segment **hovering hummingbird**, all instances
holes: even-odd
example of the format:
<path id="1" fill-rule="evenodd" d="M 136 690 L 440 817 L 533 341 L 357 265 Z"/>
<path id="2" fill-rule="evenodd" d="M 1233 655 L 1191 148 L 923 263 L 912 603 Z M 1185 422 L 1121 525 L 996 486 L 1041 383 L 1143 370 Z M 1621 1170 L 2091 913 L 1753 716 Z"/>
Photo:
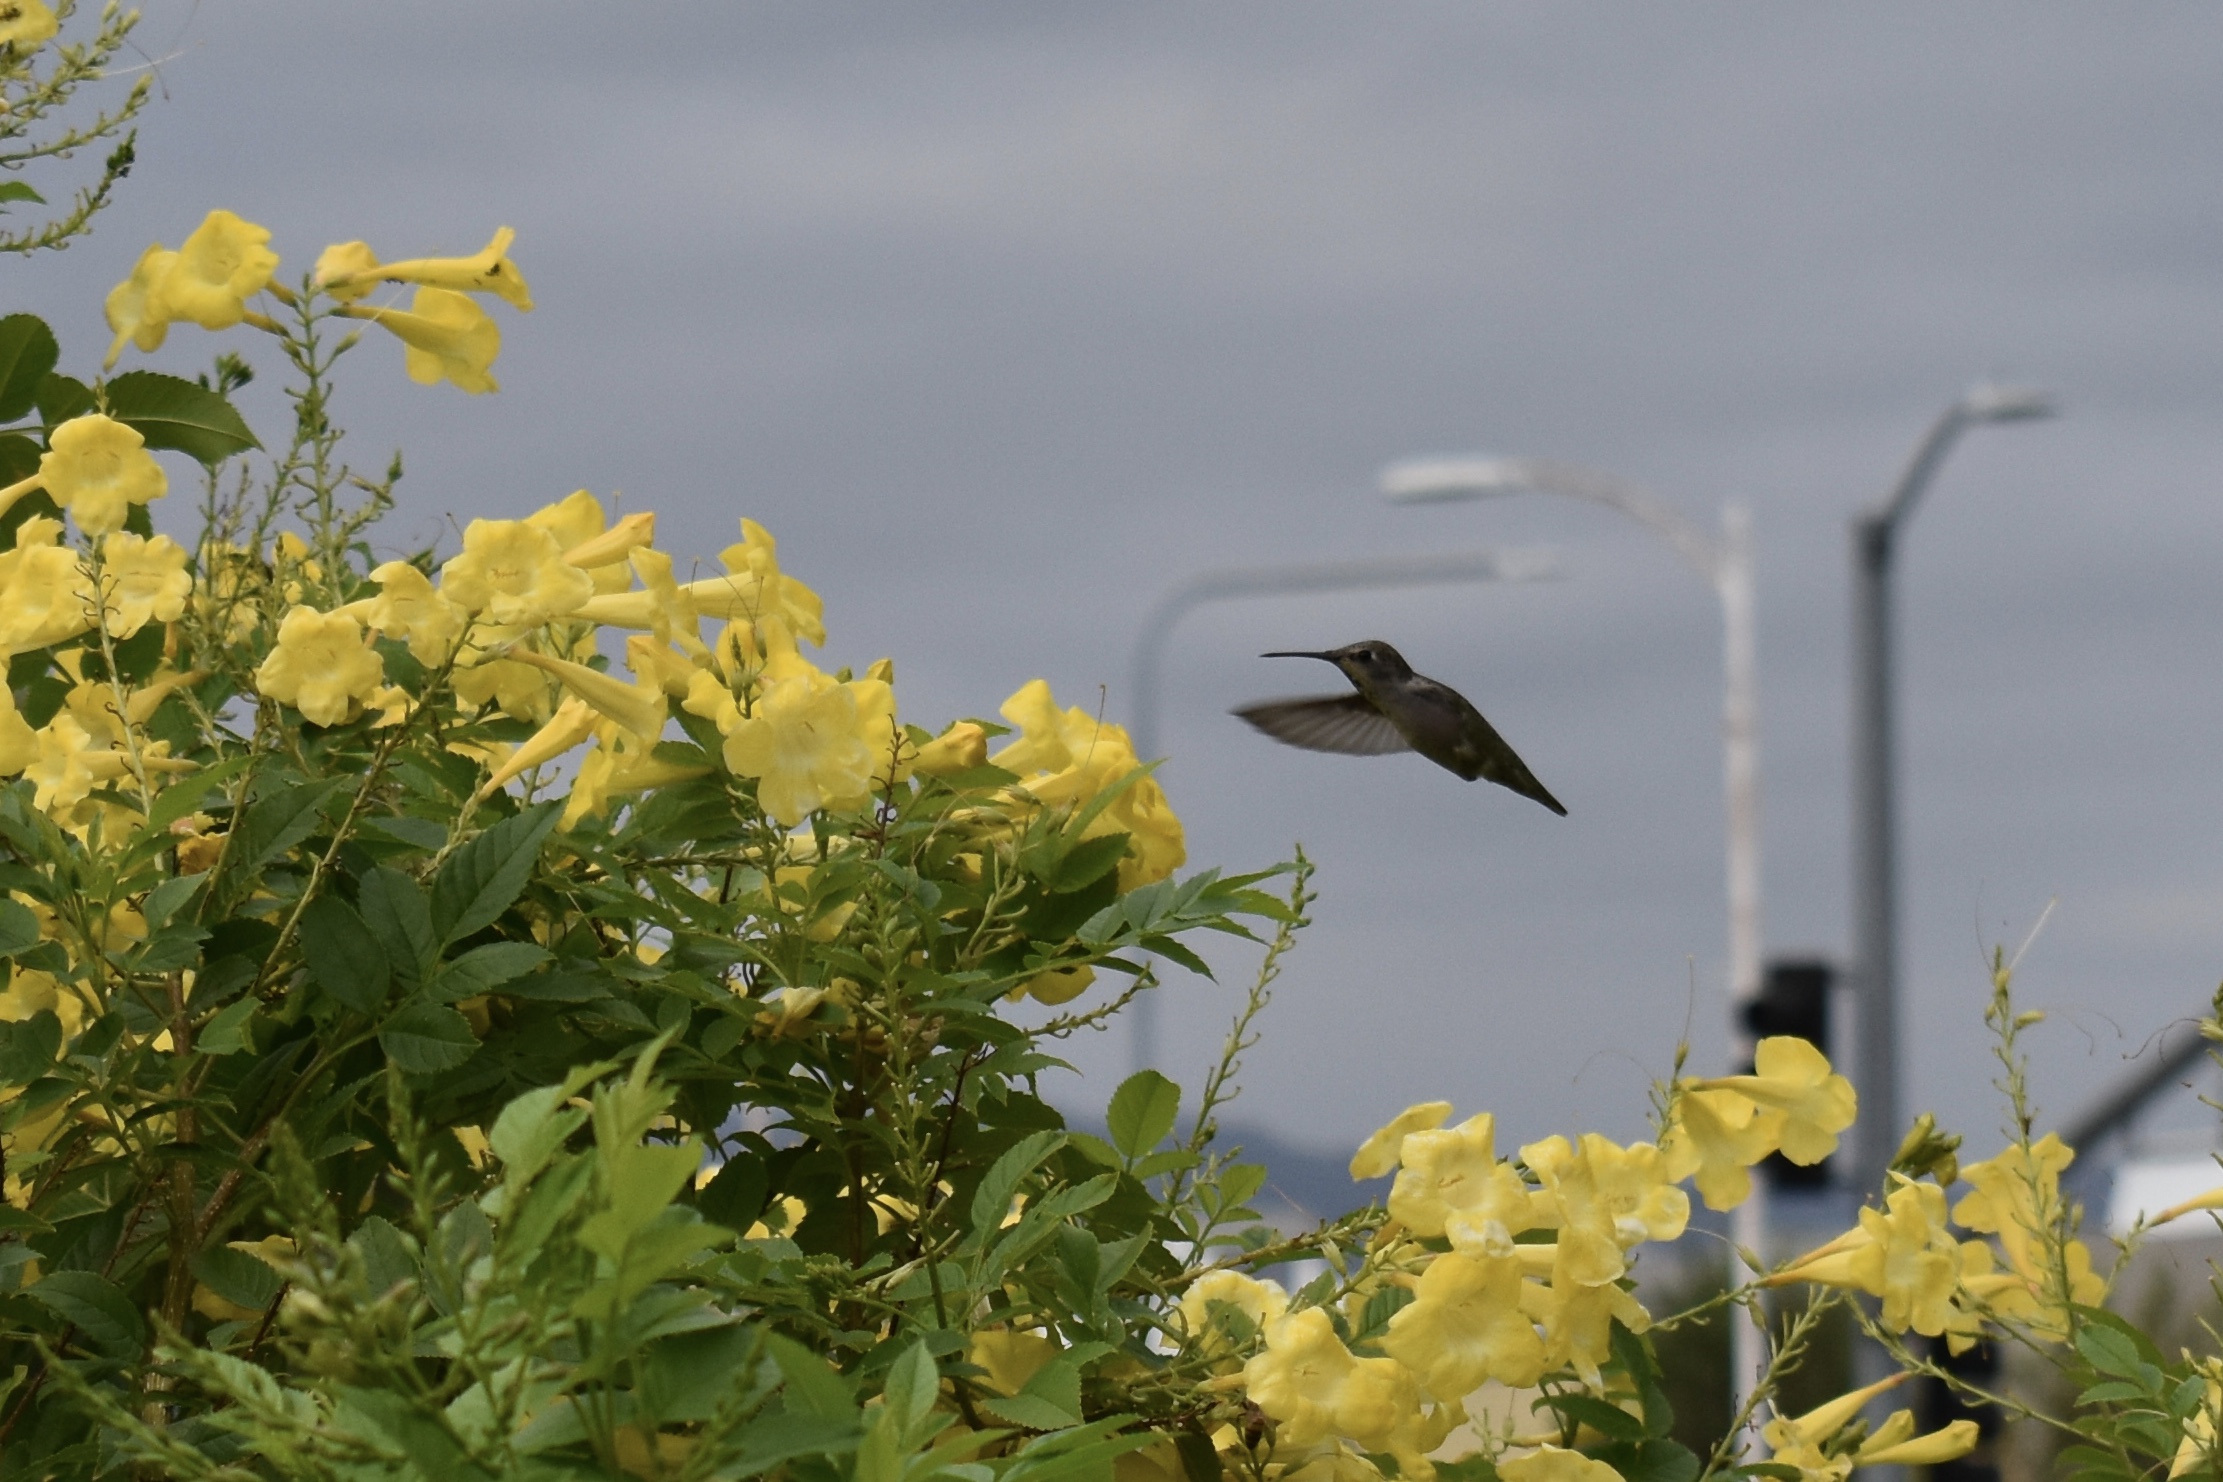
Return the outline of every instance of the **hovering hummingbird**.
<path id="1" fill-rule="evenodd" d="M 1303 749 L 1355 755 L 1377 755 L 1412 750 L 1467 780 L 1491 780 L 1564 816 L 1567 812 L 1470 702 L 1449 686 L 1416 673 L 1392 646 L 1377 639 L 1325 651 L 1274 651 L 1261 657 L 1310 657 L 1334 663 L 1355 687 L 1355 693 L 1254 703 L 1233 711 L 1266 735 Z"/>

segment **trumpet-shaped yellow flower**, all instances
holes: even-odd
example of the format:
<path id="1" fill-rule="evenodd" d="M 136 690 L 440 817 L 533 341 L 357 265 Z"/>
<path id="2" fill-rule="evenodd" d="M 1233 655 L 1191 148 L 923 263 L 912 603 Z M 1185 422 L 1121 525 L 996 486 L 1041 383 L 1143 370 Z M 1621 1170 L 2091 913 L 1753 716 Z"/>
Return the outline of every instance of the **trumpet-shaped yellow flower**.
<path id="1" fill-rule="evenodd" d="M 258 691 L 269 698 L 294 705 L 311 723 L 328 726 L 348 721 L 384 682 L 383 663 L 354 618 L 341 612 L 324 613 L 308 607 L 295 607 L 281 620 L 276 644 L 254 676 Z"/>
<path id="2" fill-rule="evenodd" d="M 628 683 L 610 674 L 579 664 L 520 649 L 509 654 L 510 661 L 536 668 L 554 678 L 603 717 L 651 745 L 662 734 L 667 714 L 666 696 L 661 685 L 653 680 Z"/>
<path id="3" fill-rule="evenodd" d="M 1688 1222 L 1689 1198 L 1669 1180 L 1667 1165 L 1656 1146 L 1643 1142 L 1621 1148 L 1599 1134 L 1588 1133 L 1575 1146 L 1556 1136 L 1522 1148 L 1522 1158 L 1541 1178 L 1558 1211 L 1558 1274 L 1577 1284 L 1593 1286 L 1617 1280 L 1626 1272 L 1626 1251 L 1647 1240 L 1674 1240 Z"/>
<path id="4" fill-rule="evenodd" d="M 1242 1383 L 1253 1402 L 1280 1424 L 1279 1439 L 1290 1446 L 1311 1446 L 1341 1435 L 1372 1451 L 1388 1450 L 1392 1437 L 1418 1413 L 1419 1397 L 1413 1375 L 1394 1359 L 1356 1357 L 1341 1342 L 1325 1309 L 1311 1308 L 1285 1315 L 1268 1326 L 1265 1349 L 1246 1363 Z"/>
<path id="5" fill-rule="evenodd" d="M 581 608 L 575 616 L 597 624 L 651 633 L 659 643 L 676 644 L 693 657 L 707 661 L 710 651 L 700 638 L 700 616 L 690 591 L 674 580 L 670 555 L 643 547 L 634 549 L 621 562 L 592 569 L 598 580 L 606 572 L 638 574 L 643 586 L 635 590 L 600 593 Z M 577 564 L 575 551 L 566 557 Z"/>
<path id="6" fill-rule="evenodd" d="M 126 342 L 136 344 L 141 351 L 152 352 L 165 342 L 169 320 L 155 311 L 153 291 L 176 263 L 179 254 L 155 242 L 145 250 L 129 277 L 109 292 L 104 305 L 105 319 L 115 337 L 104 361 L 104 369 L 113 369 Z"/>
<path id="7" fill-rule="evenodd" d="M 146 539 L 126 531 L 109 534 L 102 543 L 99 573 L 102 618 L 109 634 L 118 640 L 132 637 L 150 621 L 171 622 L 180 617 L 193 588 L 185 550 L 165 535 Z"/>
<path id="8" fill-rule="evenodd" d="M 86 1017 L 85 1001 L 74 991 L 66 988 L 53 976 L 45 972 L 16 966 L 8 975 L 6 990 L 0 992 L 0 1021 L 15 1022 L 26 1020 L 41 1012 L 53 1011 L 59 1020 L 66 1039 L 73 1041 L 82 1028 Z"/>
<path id="9" fill-rule="evenodd" d="M 1494 1117 L 1485 1111 L 1454 1127 L 1413 1131 L 1403 1138 L 1400 1150 L 1402 1164 L 1388 1198 L 1388 1212 L 1419 1237 L 1449 1237 L 1456 1248 L 1470 1254 L 1506 1254 L 1516 1234 L 1552 1223 L 1549 1201 L 1533 1192 L 1512 1167 L 1500 1161 L 1494 1153 Z"/>
<path id="10" fill-rule="evenodd" d="M 212 331 L 238 326 L 245 314 L 245 300 L 265 289 L 280 260 L 266 247 L 272 233 L 225 210 L 212 211 L 180 246 L 175 258 L 146 291 L 145 315 L 167 321 L 189 321 Z"/>
<path id="11" fill-rule="evenodd" d="M 1708 1208 L 1719 1210 L 1734 1209 L 1750 1195 L 1750 1167 L 1775 1151 L 1785 1114 L 1762 1107 L 1735 1091 L 1700 1089 L 1696 1082 L 1686 1083 L 1675 1099 L 1673 1117 L 1660 1143 L 1670 1177 L 1678 1180 L 1693 1177 Z"/>
<path id="12" fill-rule="evenodd" d="M 1602 1366 L 1611 1358 L 1611 1326 L 1616 1319 L 1633 1332 L 1643 1333 L 1650 1325 L 1650 1316 L 1630 1291 L 1613 1282 L 1593 1286 L 1564 1281 L 1556 1276 L 1552 1284 L 1524 1283 L 1519 1294 L 1523 1311 L 1542 1326 L 1547 1370 L 1570 1364 L 1587 1385 L 1598 1386 Z M 1524 1260 L 1534 1247 L 1517 1247 L 1517 1255 Z"/>
<path id="13" fill-rule="evenodd" d="M 9 4 L 0 9 L 0 44 L 11 48 L 17 58 L 25 57 L 58 33 L 58 20 L 53 11 L 41 0 L 10 0 Z"/>
<path id="14" fill-rule="evenodd" d="M 1975 1189 L 1956 1203 L 1952 1218 L 1968 1229 L 1997 1236 L 2009 1268 L 2029 1295 L 2025 1301 L 1992 1293 L 1993 1311 L 2018 1317 L 2037 1329 L 2060 1337 L 2067 1331 L 2067 1304 L 2096 1305 L 2106 1295 L 2106 1279 L 2094 1270 L 2090 1252 L 2083 1242 L 2063 1233 L 2069 1215 L 2058 1182 L 2076 1155 L 2056 1134 L 2048 1133 L 2033 1143 L 2011 1145 L 1993 1158 L 1964 1167 L 1960 1174 Z M 2052 1248 L 2057 1238 L 2061 1246 L 2058 1262 Z"/>
<path id="15" fill-rule="evenodd" d="M 1491 1379 L 1518 1388 L 1534 1384 L 1543 1373 L 1545 1352 L 1542 1338 L 1520 1307 L 1523 1279 L 1520 1261 L 1510 1257 L 1470 1257 L 1454 1252 L 1438 1256 L 1420 1276 L 1414 1301 L 1394 1314 L 1382 1343 L 1383 1351 L 1413 1371 L 1428 1390 L 1442 1400 L 1457 1401 Z"/>
<path id="16" fill-rule="evenodd" d="M 1978 1424 L 1970 1419 L 1955 1420 L 1940 1429 L 1921 1435 L 1914 1435 L 1915 1422 L 1911 1410 L 1895 1411 L 1873 1437 L 1861 1445 L 1854 1456 L 1856 1466 L 1886 1465 L 1928 1467 L 1960 1459 L 1974 1450 L 1981 1439 Z"/>
<path id="17" fill-rule="evenodd" d="M 39 480 L 55 504 L 67 510 L 81 530 L 90 535 L 102 535 L 121 528 L 132 504 L 144 504 L 167 494 L 166 474 L 145 447 L 143 436 L 133 428 L 97 413 L 72 418 L 52 431 L 49 450 L 40 457 Z"/>
<path id="18" fill-rule="evenodd" d="M 1409 1106 L 1389 1123 L 1371 1135 L 1351 1160 L 1349 1170 L 1354 1182 L 1386 1176 L 1399 1166 L 1402 1143 L 1409 1134 L 1436 1129 L 1448 1120 L 1453 1108 L 1449 1101 L 1433 1101 Z"/>
<path id="19" fill-rule="evenodd" d="M 869 802 L 876 769 L 886 751 L 881 739 L 892 731 L 893 699 L 888 687 L 875 681 L 840 682 L 816 672 L 767 684 L 748 714 L 736 716 L 723 745 L 724 764 L 735 774 L 759 779 L 758 802 L 772 818 L 791 828 L 820 808 L 852 810 Z"/>
<path id="20" fill-rule="evenodd" d="M 1620 1475 L 1608 1464 L 1575 1451 L 1547 1444 L 1525 1455 L 1499 1461 L 1496 1470 L 1503 1482 L 1620 1482 Z"/>
<path id="21" fill-rule="evenodd" d="M 2183 1423 L 2184 1434 L 2174 1455 L 2168 1475 L 2169 1481 L 2209 1468 L 2214 1458 L 2218 1416 L 2223 1416 L 2223 1366 L 2211 1358 L 2198 1366 L 2204 1378 L 2204 1393 L 2199 1407 Z"/>
<path id="22" fill-rule="evenodd" d="M 98 743 L 76 716 L 64 710 L 37 733 L 39 755 L 23 772 L 35 785 L 35 806 L 51 814 L 61 815 L 85 800 L 95 787 L 124 776 L 129 762 L 125 753 Z"/>
<path id="23" fill-rule="evenodd" d="M 525 521 L 474 519 L 466 528 L 462 553 L 443 564 L 440 592 L 449 602 L 496 625 L 530 627 L 575 612 L 594 595 L 592 577 L 563 560 L 563 548 L 552 534 Z"/>
<path id="24" fill-rule="evenodd" d="M 1762 1040 L 1756 1048 L 1754 1074 L 1698 1081 L 1702 1089 L 1730 1091 L 1784 1115 L 1777 1136 L 1780 1148 L 1789 1161 L 1810 1167 L 1835 1151 L 1839 1134 L 1856 1120 L 1857 1098 L 1847 1079 L 1833 1072 L 1826 1057 L 1808 1041 L 1794 1036 L 1775 1036 Z"/>
<path id="25" fill-rule="evenodd" d="M 1110 787 L 1126 784 L 1117 797 L 1091 820 L 1083 837 L 1126 832 L 1130 848 L 1120 864 L 1119 886 L 1124 891 L 1169 877 L 1186 859 L 1184 830 L 1160 787 L 1151 776 L 1133 776 L 1141 765 L 1124 728 L 1100 721 L 1078 706 L 1060 711 L 1046 682 L 1037 678 L 1007 699 L 999 712 L 1021 730 L 1020 737 L 990 759 L 996 765 L 1019 776 L 1022 792 L 1044 805 L 1080 808 Z"/>
<path id="26" fill-rule="evenodd" d="M 1093 965 L 1082 964 L 1074 966 L 1050 968 L 1035 974 L 1005 996 L 1007 1002 L 1016 1002 L 1029 997 L 1045 1005 L 1054 1006 L 1068 1002 L 1084 993 L 1095 982 L 1096 974 Z"/>
<path id="27" fill-rule="evenodd" d="M 413 658 L 430 667 L 444 662 L 468 623 L 468 615 L 435 588 L 424 571 L 412 563 L 398 560 L 384 563 L 370 573 L 380 587 L 379 596 L 359 600 L 339 609 L 380 635 L 406 640 Z"/>
<path id="28" fill-rule="evenodd" d="M 91 629 L 97 605 L 95 590 L 75 552 L 57 544 L 62 529 L 59 521 L 34 517 L 18 527 L 15 549 L 0 555 L 0 650 L 9 656 L 50 646 Z"/>
<path id="29" fill-rule="evenodd" d="M 489 292 L 525 312 L 534 307 L 525 281 L 506 255 L 516 233 L 504 226 L 479 253 L 468 257 L 412 259 L 381 265 L 366 243 L 354 242 L 332 246 L 319 259 L 317 273 L 318 284 L 338 298 L 359 297 L 371 284 L 381 280 L 431 286 L 460 293 Z"/>
<path id="30" fill-rule="evenodd" d="M 987 733 L 978 723 L 960 720 L 952 724 L 939 736 L 921 746 L 909 764 L 909 770 L 915 774 L 938 778 L 954 776 L 985 764 L 987 757 Z"/>
<path id="31" fill-rule="evenodd" d="M 684 588 L 703 617 L 722 620 L 742 619 L 758 625 L 773 617 L 786 624 L 789 632 L 814 645 L 824 645 L 826 634 L 822 619 L 823 602 L 814 591 L 779 569 L 774 538 L 753 520 L 742 519 L 743 540 L 721 553 L 728 575 L 688 583 Z"/>
<path id="32" fill-rule="evenodd" d="M 469 295 L 435 287 L 424 287 L 415 292 L 410 311 L 359 307 L 341 312 L 371 320 L 395 335 L 405 346 L 405 369 L 412 380 L 427 386 L 447 379 L 472 395 L 500 389 L 489 369 L 500 352 L 501 338 L 499 327 Z"/>
<path id="33" fill-rule="evenodd" d="M 1288 1294 L 1279 1284 L 1230 1270 L 1209 1272 L 1190 1285 L 1181 1295 L 1178 1308 L 1187 1348 L 1212 1354 L 1224 1354 L 1264 1331 L 1287 1312 Z M 1218 1309 L 1225 1308 L 1240 1316 L 1240 1325 L 1233 1325 Z"/>
<path id="34" fill-rule="evenodd" d="M 598 586 L 598 592 L 623 592 L 626 575 L 624 568 L 634 552 L 652 548 L 656 522 L 655 513 L 641 511 L 624 517 L 591 537 L 571 543 L 564 556 L 568 562 L 585 570 L 610 573 L 610 586 Z"/>
<path id="35" fill-rule="evenodd" d="M 1769 1285 L 1801 1280 L 1861 1291 L 1882 1298 L 1882 1322 L 1897 1332 L 1910 1328 L 1929 1338 L 1942 1335 L 1956 1318 L 1952 1304 L 1963 1266 L 1959 1245 L 1947 1231 L 1944 1192 L 1932 1183 L 1900 1180 L 1881 1210 L 1871 1207 L 1860 1210 L 1858 1227 L 1795 1262 L 1767 1280 Z"/>

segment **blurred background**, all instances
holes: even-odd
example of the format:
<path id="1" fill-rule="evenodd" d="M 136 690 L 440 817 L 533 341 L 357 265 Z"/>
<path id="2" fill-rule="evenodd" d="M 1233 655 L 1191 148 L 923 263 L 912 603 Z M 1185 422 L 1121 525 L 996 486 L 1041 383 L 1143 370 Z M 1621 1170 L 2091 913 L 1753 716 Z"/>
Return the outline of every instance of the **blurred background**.
<path id="1" fill-rule="evenodd" d="M 81 375 L 105 346 L 99 302 L 151 239 L 174 245 L 216 205 L 272 227 L 289 276 L 356 236 L 387 258 L 474 251 L 504 223 L 540 307 L 503 322 L 499 396 L 408 384 L 397 345 L 373 336 L 347 366 L 339 411 L 361 466 L 406 454 L 395 549 L 441 537 L 451 512 L 522 514 L 577 487 L 660 515 L 659 545 L 710 565 L 747 514 L 827 601 L 828 667 L 893 656 L 906 717 L 936 727 L 1045 676 L 1063 702 L 1133 719 L 1132 653 L 1146 610 L 1176 583 L 1219 568 L 1501 547 L 1556 550 L 1559 579 L 1248 599 L 1198 608 L 1174 629 L 1158 697 L 1164 784 L 1188 826 L 1191 864 L 1255 869 L 1303 847 L 1319 866 L 1316 919 L 1282 980 L 1236 1116 L 1262 1139 L 1334 1160 L 1410 1099 L 1497 1110 L 1506 1145 L 1562 1129 L 1641 1135 L 1648 1088 L 1687 1034 L 1698 1071 L 1728 1064 L 1718 602 L 1652 535 L 1603 509 L 1537 496 L 1401 508 L 1376 492 L 1386 462 L 1478 451 L 1572 459 L 1641 484 L 1709 530 L 1728 499 L 1755 520 L 1767 950 L 1842 962 L 1850 940 L 1848 521 L 1884 496 L 1929 422 L 1980 377 L 2046 387 L 2059 418 L 1972 431 L 1940 472 L 1899 552 L 1904 1100 L 1993 1151 L 2001 1114 L 1981 1022 L 1989 955 L 2059 904 L 2021 967 L 2045 1114 L 2068 1120 L 2181 1040 L 2223 971 L 2222 686 L 2223 437 L 2223 19 L 2210 6 L 1594 4 L 727 5 L 153 3 L 137 37 L 161 82 L 134 176 L 88 242 L 11 269 L 10 302 L 48 316 Z M 1381 637 L 1476 700 L 1572 813 L 1567 819 L 1409 756 L 1357 760 L 1280 749 L 1227 715 L 1236 703 L 1340 685 L 1327 668 L 1255 655 Z M 1220 985 L 1176 975 L 1160 998 L 1161 1068 L 1194 1086 L 1255 958 L 1228 952 Z M 282 425 L 279 366 L 252 334 L 180 331 L 144 364 L 189 375 L 234 345 L 265 373 L 243 398 L 267 429 Z M 1133 1053 L 1121 1032 L 1075 1045 L 1069 1104 L 1099 1109 Z"/>

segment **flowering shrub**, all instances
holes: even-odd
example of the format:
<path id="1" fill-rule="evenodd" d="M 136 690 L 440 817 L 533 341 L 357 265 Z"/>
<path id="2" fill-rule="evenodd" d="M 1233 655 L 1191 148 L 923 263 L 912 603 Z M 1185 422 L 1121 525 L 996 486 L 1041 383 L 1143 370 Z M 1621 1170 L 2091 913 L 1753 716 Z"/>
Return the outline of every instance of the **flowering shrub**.
<path id="1" fill-rule="evenodd" d="M 1908 1409 L 1870 1429 L 1862 1409 L 1932 1363 L 1904 1337 L 2024 1342 L 2083 1380 L 2076 1461 L 2098 1477 L 2210 1471 L 2223 1382 L 2212 1361 L 2172 1363 L 2097 1304 L 2105 1291 L 2058 1181 L 2072 1153 L 2029 1123 L 2004 970 L 1993 1009 L 2018 1135 L 2000 1155 L 1969 1167 L 1925 1120 L 1854 1229 L 1687 1312 L 1654 1316 L 1634 1291 L 1641 1248 L 1683 1237 L 1692 1207 L 1738 1205 L 1761 1158 L 1817 1163 L 1855 1119 L 1852 1089 L 1809 1044 L 1766 1040 L 1750 1075 L 1669 1079 L 1652 1141 L 1554 1135 L 1501 1154 L 1492 1115 L 1417 1104 L 1357 1150 L 1354 1179 L 1394 1178 L 1385 1200 L 1296 1235 L 1271 1230 L 1248 1205 L 1266 1176 L 1217 1143 L 1217 1120 L 1309 898 L 1310 866 L 1187 875 L 1181 824 L 1122 729 L 1025 683 L 991 720 L 916 725 L 899 706 L 894 663 L 826 668 L 823 605 L 751 519 L 711 576 L 682 580 L 647 511 L 619 515 L 582 490 L 518 519 L 472 518 L 456 551 L 376 561 L 370 538 L 394 486 L 341 460 L 331 373 L 369 326 L 396 338 L 412 379 L 492 392 L 501 329 L 482 299 L 532 308 L 505 229 L 475 256 L 392 261 L 349 241 L 288 284 L 266 230 L 218 210 L 172 249 L 150 246 L 108 300 L 108 360 L 164 349 L 174 327 L 268 336 L 291 369 L 295 425 L 269 455 L 225 397 L 248 373 L 231 347 L 198 382 L 141 369 L 75 381 L 40 321 L 0 319 L 0 778 L 0 1157 L 0 1475 L 372 1478 L 782 1477 L 883 1482 L 1219 1481 L 1676 1482 L 1728 1476 L 1839 1482 L 1859 1465 L 1939 1463 L 1977 1444 L 1966 1419 L 1920 1435 Z M 1038 1087 L 1059 1046 L 1157 986 L 1152 960 L 1199 972 L 1198 931 L 1259 942 L 1263 962 L 1219 1064 L 1195 1098 L 1150 1071 L 1117 1088 L 1098 1134 L 1070 1125 Z M 1809 1293 L 1731 1432 L 1703 1458 L 1675 1441 L 1650 1330 L 1722 1317 L 1784 1286 Z M 1903 1372 L 1797 1416 L 1762 1413 L 1825 1312 L 1853 1300 Z M 181 538 L 152 526 L 170 479 L 157 451 L 201 466 L 198 518 Z"/>

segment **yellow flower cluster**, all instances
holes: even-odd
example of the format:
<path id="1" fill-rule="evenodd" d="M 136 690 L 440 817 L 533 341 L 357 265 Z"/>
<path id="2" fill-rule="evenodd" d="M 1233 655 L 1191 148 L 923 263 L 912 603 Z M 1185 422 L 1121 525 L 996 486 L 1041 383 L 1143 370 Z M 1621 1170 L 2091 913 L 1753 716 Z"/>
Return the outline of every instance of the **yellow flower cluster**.
<path id="1" fill-rule="evenodd" d="M 515 233 L 506 226 L 475 256 L 381 263 L 368 244 L 358 241 L 332 245 L 319 258 L 310 282 L 333 303 L 332 314 L 375 322 L 403 343 L 408 376 L 427 386 L 446 379 L 472 394 L 499 389 L 490 369 L 501 348 L 500 328 L 472 295 L 489 293 L 524 311 L 534 307 L 528 286 L 507 254 Z M 172 323 L 189 322 L 210 330 L 226 330 L 244 322 L 277 333 L 277 325 L 247 304 L 266 290 L 290 303 L 295 295 L 272 280 L 281 258 L 267 246 L 271 232 L 228 211 L 213 210 L 176 250 L 152 243 L 105 302 L 106 319 L 114 337 L 104 365 L 113 368 L 128 343 L 148 353 L 163 346 Z M 380 283 L 416 285 L 416 292 L 408 310 L 358 303 Z"/>
<path id="2" fill-rule="evenodd" d="M 1829 1156 L 1856 1115 L 1856 1096 L 1847 1079 L 1833 1072 L 1822 1053 L 1805 1039 L 1781 1035 L 1763 1040 L 1756 1048 L 1754 1074 L 1710 1079 L 1686 1079 L 1677 1086 L 1670 1123 L 1661 1144 L 1677 1179 L 1692 1178 L 1709 1209 L 1726 1210 L 1741 1204 L 1751 1191 L 1749 1168 L 1778 1150 L 1793 1163 L 1810 1166 Z"/>
<path id="3" fill-rule="evenodd" d="M 1059 710 L 1045 681 L 1035 679 L 1003 704 L 1000 714 L 1020 731 L 1019 738 L 989 758 L 992 764 L 1017 775 L 1020 792 L 1037 804 L 1080 808 L 1111 788 L 1119 792 L 1083 829 L 1084 838 L 1124 831 L 1132 843 L 1120 867 L 1120 887 L 1125 890 L 1166 878 L 1186 860 L 1184 831 L 1157 782 L 1144 771 L 1126 731 L 1077 707 Z"/>
<path id="4" fill-rule="evenodd" d="M 1962 1418 L 1928 1434 L 1916 1435 L 1916 1421 L 1910 1409 L 1895 1410 L 1873 1433 L 1856 1424 L 1868 1402 L 1905 1381 L 1910 1376 L 1901 1373 L 1843 1395 L 1798 1417 L 1777 1417 L 1763 1426 L 1762 1437 L 1770 1449 L 1770 1462 L 1797 1468 L 1803 1482 L 1842 1482 L 1856 1467 L 1872 1465 L 1933 1466 L 1965 1457 L 1979 1442 L 1977 1422 Z"/>

